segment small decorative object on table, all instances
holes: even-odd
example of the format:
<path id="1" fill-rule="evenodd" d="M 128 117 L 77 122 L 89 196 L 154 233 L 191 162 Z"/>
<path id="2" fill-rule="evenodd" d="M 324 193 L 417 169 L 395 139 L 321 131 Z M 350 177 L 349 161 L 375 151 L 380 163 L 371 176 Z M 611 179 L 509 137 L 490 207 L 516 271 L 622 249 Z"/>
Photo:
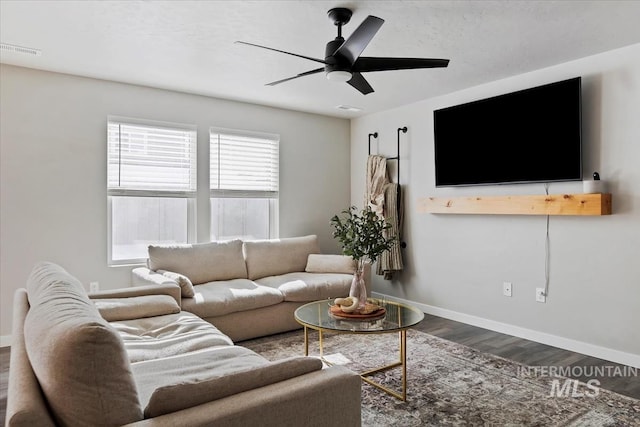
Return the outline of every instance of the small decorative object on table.
<path id="1" fill-rule="evenodd" d="M 384 317 L 386 312 L 385 308 L 372 302 L 365 302 L 364 308 L 359 308 L 359 300 L 355 297 L 349 297 L 345 298 L 336 298 L 333 305 L 330 305 L 329 311 L 332 316 L 347 319 L 355 319 L 370 320 L 374 318 L 378 319 Z"/>
<path id="2" fill-rule="evenodd" d="M 383 252 L 389 250 L 395 240 L 395 236 L 385 237 L 383 231 L 392 227 L 368 206 L 358 214 L 356 206 L 352 206 L 342 212 L 343 218 L 336 215 L 331 219 L 331 223 L 334 228 L 333 237 L 338 239 L 342 246 L 343 255 L 351 256 L 355 262 L 355 271 L 349 295 L 358 299 L 358 310 L 364 310 L 367 302 L 367 293 L 364 278 L 364 267 L 366 263 L 374 263 Z"/>

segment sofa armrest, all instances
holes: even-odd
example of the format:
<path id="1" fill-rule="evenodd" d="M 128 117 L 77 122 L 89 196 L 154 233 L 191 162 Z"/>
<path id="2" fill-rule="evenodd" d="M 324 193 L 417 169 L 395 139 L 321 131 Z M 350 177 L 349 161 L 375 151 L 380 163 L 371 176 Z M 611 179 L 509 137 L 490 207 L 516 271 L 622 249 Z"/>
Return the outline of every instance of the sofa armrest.
<path id="1" fill-rule="evenodd" d="M 181 289 L 179 285 L 174 282 L 172 283 L 150 284 L 146 285 L 100 291 L 91 293 L 89 293 L 89 299 L 125 298 L 148 295 L 168 295 L 174 298 L 179 306 L 181 303 Z"/>
<path id="2" fill-rule="evenodd" d="M 29 310 L 29 306 L 26 289 L 20 288 L 15 292 L 13 310 L 12 340 L 10 351 L 10 363 L 9 378 L 7 386 L 7 400 L 5 426 L 9 427 L 48 426 L 54 426 L 55 424 L 48 410 L 46 400 L 42 392 L 37 378 L 34 373 L 27 354 L 24 336 L 24 321 Z"/>
<path id="3" fill-rule="evenodd" d="M 144 420 L 126 425 L 133 427 L 152 427 L 186 425 L 191 427 L 257 425 L 268 427 L 299 425 L 307 427 L 324 427 L 328 425 L 338 425 L 346 427 L 361 427 L 361 380 L 358 374 L 342 366 L 334 366 L 283 381 L 254 389 L 193 407 L 157 417 Z"/>

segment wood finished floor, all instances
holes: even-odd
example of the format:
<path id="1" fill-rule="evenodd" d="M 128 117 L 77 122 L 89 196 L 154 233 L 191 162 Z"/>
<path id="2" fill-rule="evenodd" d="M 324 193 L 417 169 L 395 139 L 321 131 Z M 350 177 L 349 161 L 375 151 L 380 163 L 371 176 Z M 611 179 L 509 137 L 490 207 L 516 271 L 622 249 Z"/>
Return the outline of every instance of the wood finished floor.
<path id="1" fill-rule="evenodd" d="M 420 331 L 488 353 L 530 366 L 581 367 L 576 372 L 583 371 L 588 373 L 591 367 L 607 367 L 603 371 L 619 368 L 623 370 L 626 366 L 612 362 L 512 336 L 431 315 L 425 314 L 425 318 L 416 328 Z M 604 376 L 606 377 L 593 377 L 600 382 L 600 387 L 640 400 L 640 376 Z M 586 383 L 591 377 L 571 376 Z M 640 368 L 636 372 L 640 375 Z"/>
<path id="2" fill-rule="evenodd" d="M 595 366 L 606 366 L 625 367 L 619 364 L 523 339 L 473 326 L 439 317 L 425 314 L 425 318 L 416 328 L 417 330 L 488 353 L 531 366 L 578 366 L 582 367 Z M 596 378 L 600 381 L 602 388 L 614 391 L 620 394 L 640 399 L 640 377 L 632 377 L 617 376 Z M 4 425 L 5 421 L 10 348 L 0 348 L 0 426 Z M 574 377 L 585 382 L 591 378 Z"/>

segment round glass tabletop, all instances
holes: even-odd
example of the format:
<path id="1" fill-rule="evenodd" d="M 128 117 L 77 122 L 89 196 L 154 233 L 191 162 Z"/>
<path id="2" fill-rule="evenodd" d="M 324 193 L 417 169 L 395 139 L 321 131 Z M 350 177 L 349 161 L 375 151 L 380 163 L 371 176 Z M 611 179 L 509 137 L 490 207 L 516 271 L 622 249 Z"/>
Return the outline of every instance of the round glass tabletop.
<path id="1" fill-rule="evenodd" d="M 376 333 L 395 332 L 408 329 L 423 320 L 425 314 L 414 307 L 400 303 L 375 299 L 368 300 L 386 309 L 383 315 L 369 318 L 344 318 L 332 314 L 330 309 L 333 304 L 333 299 L 312 302 L 299 307 L 294 314 L 296 321 L 302 325 L 312 329 L 330 331 L 338 331 L 342 333 Z"/>

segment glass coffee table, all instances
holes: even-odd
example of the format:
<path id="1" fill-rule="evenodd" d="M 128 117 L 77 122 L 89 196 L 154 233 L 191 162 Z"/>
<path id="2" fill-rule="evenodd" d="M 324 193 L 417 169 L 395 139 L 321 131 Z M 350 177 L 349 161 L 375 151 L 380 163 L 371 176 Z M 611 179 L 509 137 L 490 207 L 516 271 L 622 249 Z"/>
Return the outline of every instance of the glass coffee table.
<path id="1" fill-rule="evenodd" d="M 406 331 L 423 320 L 424 314 L 416 308 L 406 304 L 374 299 L 368 300 L 384 308 L 384 314 L 380 316 L 374 316 L 370 318 L 353 319 L 338 317 L 332 314 L 330 309 L 334 300 L 321 300 L 306 304 L 298 308 L 294 314 L 296 321 L 304 327 L 305 356 L 309 355 L 309 329 L 318 331 L 320 358 L 328 364 L 330 364 L 323 356 L 323 333 L 327 332 L 341 334 L 372 334 L 399 333 L 399 360 L 394 363 L 360 373 L 362 380 L 383 391 L 406 402 Z M 374 381 L 368 377 L 376 373 L 385 371 L 401 366 L 402 374 L 402 388 L 401 392 L 394 391 Z"/>

